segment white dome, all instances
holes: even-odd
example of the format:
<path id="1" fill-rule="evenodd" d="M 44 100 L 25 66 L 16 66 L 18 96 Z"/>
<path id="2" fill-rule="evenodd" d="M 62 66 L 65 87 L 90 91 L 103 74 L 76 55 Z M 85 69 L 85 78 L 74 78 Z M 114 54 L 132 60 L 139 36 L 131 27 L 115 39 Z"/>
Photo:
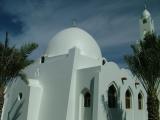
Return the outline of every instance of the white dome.
<path id="1" fill-rule="evenodd" d="M 68 53 L 70 49 L 76 47 L 80 49 L 80 54 L 86 56 L 97 59 L 102 58 L 101 51 L 99 47 L 93 37 L 83 30 L 79 28 L 75 27 L 71 27 L 71 28 L 66 29 L 60 32 L 53 37 L 49 43 L 48 48 L 45 55 L 47 55 L 49 57 L 60 55 L 62 55 Z"/>
<path id="2" fill-rule="evenodd" d="M 146 18 L 150 17 L 150 12 L 146 9 L 145 9 L 142 14 L 142 17 Z"/>

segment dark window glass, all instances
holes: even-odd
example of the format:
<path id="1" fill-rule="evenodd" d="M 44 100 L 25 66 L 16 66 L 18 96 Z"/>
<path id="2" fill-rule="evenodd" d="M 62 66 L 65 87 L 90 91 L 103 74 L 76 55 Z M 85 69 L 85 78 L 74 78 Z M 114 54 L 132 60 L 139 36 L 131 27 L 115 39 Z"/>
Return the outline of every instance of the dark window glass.
<path id="1" fill-rule="evenodd" d="M 102 60 L 102 65 L 103 65 L 107 62 L 105 60 Z"/>
<path id="2" fill-rule="evenodd" d="M 84 95 L 84 107 L 90 107 L 91 101 L 91 96 L 89 92 L 86 92 Z"/>
<path id="3" fill-rule="evenodd" d="M 109 87 L 108 94 L 108 104 L 109 108 L 116 108 L 117 104 L 117 96 L 116 87 L 115 89 L 114 85 L 113 85 Z"/>
<path id="4" fill-rule="evenodd" d="M 43 55 L 41 58 L 41 63 L 44 63 L 45 59 L 45 57 Z"/>
<path id="5" fill-rule="evenodd" d="M 143 98 L 141 93 L 139 93 L 138 96 L 138 108 L 139 110 L 143 109 Z"/>
<path id="6" fill-rule="evenodd" d="M 18 95 L 18 100 L 21 100 L 23 96 L 22 92 L 21 94 L 20 92 Z"/>
<path id="7" fill-rule="evenodd" d="M 146 24 L 147 23 L 147 19 L 143 19 L 143 24 Z"/>
<path id="8" fill-rule="evenodd" d="M 132 100 L 131 96 L 131 92 L 128 90 L 127 89 L 125 97 L 126 103 L 126 108 L 129 109 L 131 108 L 131 103 L 132 105 L 131 101 L 132 103 L 131 98 Z"/>

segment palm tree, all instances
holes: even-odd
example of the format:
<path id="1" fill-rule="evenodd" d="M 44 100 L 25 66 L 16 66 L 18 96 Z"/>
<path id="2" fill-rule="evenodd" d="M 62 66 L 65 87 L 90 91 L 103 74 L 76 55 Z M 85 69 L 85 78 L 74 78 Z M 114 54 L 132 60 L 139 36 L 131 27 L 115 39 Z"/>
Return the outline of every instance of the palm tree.
<path id="1" fill-rule="evenodd" d="M 3 103 L 3 94 L 5 86 L 10 82 L 14 80 L 18 77 L 21 77 L 21 81 L 22 80 L 25 82 L 27 82 L 26 75 L 24 74 L 22 70 L 27 66 L 30 65 L 33 61 L 32 59 L 31 61 L 28 57 L 32 52 L 34 50 L 39 46 L 35 43 L 31 43 L 25 44 L 19 48 L 17 48 L 14 46 L 9 46 L 8 41 L 8 33 L 6 33 L 6 38 L 5 43 L 1 43 L 0 41 L 0 116 L 1 114 Z"/>
<path id="2" fill-rule="evenodd" d="M 160 38 L 154 35 L 155 34 L 148 33 L 144 39 L 145 40 L 141 40 L 138 44 L 131 45 L 131 47 L 133 51 L 133 53 L 124 57 L 126 62 L 128 65 L 133 74 L 137 77 L 144 87 L 148 95 L 147 100 L 148 118 L 148 120 L 159 120 L 159 103 L 158 96 L 160 91 L 159 87 L 160 81 Z"/>

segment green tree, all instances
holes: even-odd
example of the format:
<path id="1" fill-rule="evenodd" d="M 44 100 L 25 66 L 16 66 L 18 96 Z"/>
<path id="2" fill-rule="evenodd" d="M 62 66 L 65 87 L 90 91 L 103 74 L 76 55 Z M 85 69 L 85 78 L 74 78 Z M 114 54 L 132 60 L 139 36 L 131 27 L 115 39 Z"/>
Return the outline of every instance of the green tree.
<path id="1" fill-rule="evenodd" d="M 0 113 L 2 112 L 3 100 L 3 94 L 5 86 L 10 82 L 11 82 L 17 78 L 18 77 L 19 77 L 25 82 L 27 82 L 26 75 L 24 74 L 22 70 L 27 66 L 31 64 L 34 61 L 28 58 L 28 56 L 39 46 L 35 43 L 31 43 L 25 44 L 19 48 L 17 48 L 14 46 L 9 46 L 8 41 L 8 35 L 6 32 L 6 38 L 5 43 L 0 42 Z"/>
<path id="2" fill-rule="evenodd" d="M 160 38 L 153 34 L 149 33 L 145 36 L 144 40 L 142 40 L 138 43 L 130 46 L 132 47 L 133 53 L 124 57 L 126 62 L 128 65 L 133 74 L 137 77 L 144 87 L 148 95 L 147 96 L 147 104 L 148 116 L 148 120 L 159 120 L 159 104 L 158 95 L 160 91 L 159 87 L 160 81 Z"/>

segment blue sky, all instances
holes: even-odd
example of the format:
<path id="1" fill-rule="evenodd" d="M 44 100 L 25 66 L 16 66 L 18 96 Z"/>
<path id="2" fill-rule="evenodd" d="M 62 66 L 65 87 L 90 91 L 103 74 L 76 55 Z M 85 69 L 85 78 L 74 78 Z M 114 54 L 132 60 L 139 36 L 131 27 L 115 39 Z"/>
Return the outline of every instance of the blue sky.
<path id="1" fill-rule="evenodd" d="M 61 30 L 71 26 L 72 24 L 72 20 L 75 19 L 77 20 L 77 26 L 85 30 L 91 34 L 96 40 L 100 47 L 102 51 L 103 56 L 109 61 L 113 61 L 117 63 L 121 67 L 127 67 L 123 59 L 123 55 L 131 53 L 130 45 L 134 43 L 140 38 L 139 33 L 139 19 L 144 7 L 145 0 L 0 0 L 0 40 L 4 40 L 5 32 L 7 30 L 10 34 L 10 40 L 11 44 L 18 46 L 27 42 L 33 41 L 39 43 L 39 48 L 33 53 L 32 57 L 35 59 L 39 57 L 44 53 L 49 41 L 55 34 Z M 158 34 L 160 31 L 160 0 L 148 0 L 148 10 L 150 11 L 155 24 L 155 28 Z"/>

